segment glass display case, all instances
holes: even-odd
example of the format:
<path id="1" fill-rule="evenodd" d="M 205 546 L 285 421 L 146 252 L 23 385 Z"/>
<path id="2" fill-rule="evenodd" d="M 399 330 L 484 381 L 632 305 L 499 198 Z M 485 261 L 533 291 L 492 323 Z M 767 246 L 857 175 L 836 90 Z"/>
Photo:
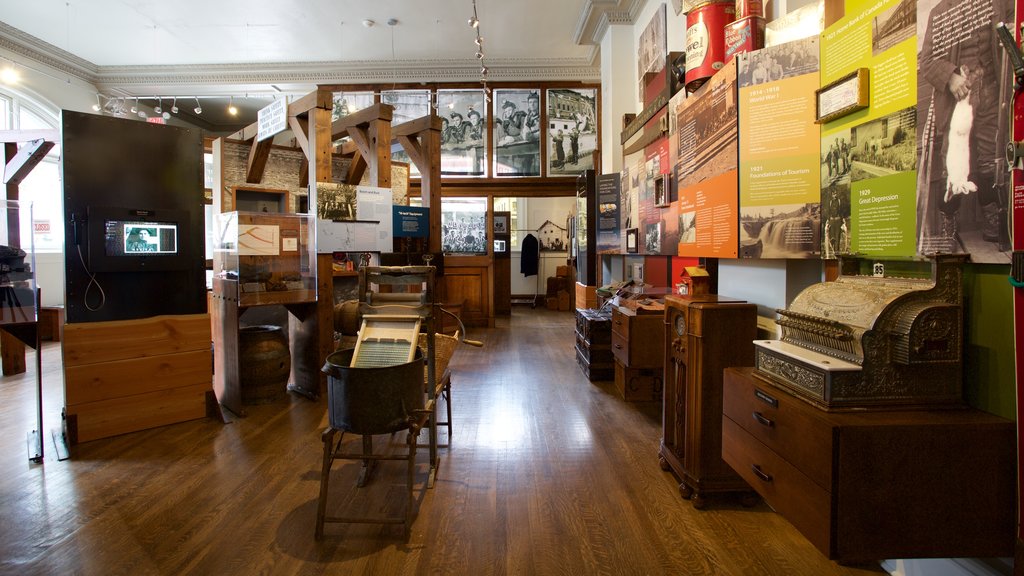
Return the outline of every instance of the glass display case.
<path id="1" fill-rule="evenodd" d="M 234 211 L 215 215 L 213 269 L 214 278 L 225 282 L 214 282 L 215 291 L 228 298 L 236 298 L 240 307 L 270 304 L 316 302 L 316 258 L 314 238 L 314 220 L 312 215 Z"/>
<path id="2" fill-rule="evenodd" d="M 6 201 L 6 219 L 0 222 L 0 226 L 3 230 L 3 242 L 0 246 L 0 325 L 30 323 L 37 322 L 35 263 L 32 206 L 31 202 Z"/>

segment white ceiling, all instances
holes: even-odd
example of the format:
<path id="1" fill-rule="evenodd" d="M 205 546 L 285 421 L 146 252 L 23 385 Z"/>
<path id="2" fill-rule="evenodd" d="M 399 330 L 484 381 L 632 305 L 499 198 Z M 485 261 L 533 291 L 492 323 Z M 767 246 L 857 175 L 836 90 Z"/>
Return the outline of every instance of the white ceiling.
<path id="1" fill-rule="evenodd" d="M 473 13 L 473 0 L 3 0 L 0 4 L 0 48 L 45 64 L 94 84 L 107 96 L 178 96 L 195 95 L 255 97 L 281 93 L 306 94 L 318 84 L 342 84 L 402 82 L 479 82 L 481 62 L 475 58 L 475 32 L 466 22 Z M 594 40 L 609 23 L 630 23 L 648 0 L 476 0 L 489 80 L 496 82 L 521 80 L 598 82 L 600 78 L 598 50 Z"/>

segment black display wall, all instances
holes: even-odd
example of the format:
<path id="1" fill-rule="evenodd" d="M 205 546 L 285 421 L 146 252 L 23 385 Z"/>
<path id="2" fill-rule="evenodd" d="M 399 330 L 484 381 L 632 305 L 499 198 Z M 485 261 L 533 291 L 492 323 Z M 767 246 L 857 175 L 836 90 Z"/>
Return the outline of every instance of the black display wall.
<path id="1" fill-rule="evenodd" d="M 62 156 L 65 232 L 65 290 L 66 322 L 73 323 L 132 319 L 155 316 L 206 313 L 202 139 L 200 131 L 64 110 L 62 114 Z M 143 228 L 159 237 L 139 244 L 136 232 Z"/>

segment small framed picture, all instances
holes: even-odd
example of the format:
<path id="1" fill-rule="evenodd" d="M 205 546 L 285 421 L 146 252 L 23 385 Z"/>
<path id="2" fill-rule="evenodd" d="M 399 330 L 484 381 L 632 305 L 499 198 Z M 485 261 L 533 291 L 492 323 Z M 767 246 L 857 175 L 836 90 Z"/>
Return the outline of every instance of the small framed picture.
<path id="1" fill-rule="evenodd" d="M 654 197 L 655 205 L 659 207 L 665 207 L 671 205 L 670 190 L 670 174 L 661 174 L 654 179 Z"/>
<path id="2" fill-rule="evenodd" d="M 507 217 L 504 215 L 497 215 L 493 217 L 493 232 L 497 234 L 504 234 L 508 232 L 508 228 Z"/>
<path id="3" fill-rule="evenodd" d="M 823 124 L 868 107 L 870 102 L 869 68 L 861 68 L 834 81 L 816 91 L 816 123 Z"/>
<path id="4" fill-rule="evenodd" d="M 638 253 L 638 229 L 634 228 L 626 229 L 626 252 L 632 254 Z"/>

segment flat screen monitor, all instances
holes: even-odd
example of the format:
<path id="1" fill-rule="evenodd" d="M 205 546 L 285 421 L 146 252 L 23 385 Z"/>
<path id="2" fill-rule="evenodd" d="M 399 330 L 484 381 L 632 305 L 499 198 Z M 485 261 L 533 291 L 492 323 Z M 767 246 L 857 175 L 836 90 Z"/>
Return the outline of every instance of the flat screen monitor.
<path id="1" fill-rule="evenodd" d="M 88 217 L 89 267 L 92 272 L 164 270 L 178 270 L 188 268 L 187 240 L 188 236 L 188 213 L 180 210 L 135 209 L 104 207 L 90 207 Z"/>

